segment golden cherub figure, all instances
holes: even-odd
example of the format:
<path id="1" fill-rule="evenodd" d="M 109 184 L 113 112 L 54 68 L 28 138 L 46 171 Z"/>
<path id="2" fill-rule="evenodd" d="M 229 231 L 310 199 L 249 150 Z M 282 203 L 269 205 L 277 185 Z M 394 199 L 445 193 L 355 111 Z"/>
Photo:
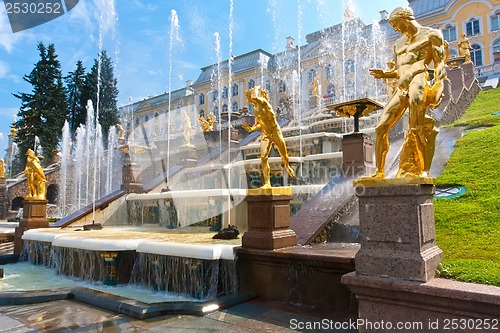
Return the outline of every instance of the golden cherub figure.
<path id="1" fill-rule="evenodd" d="M 43 169 L 40 164 L 40 160 L 35 155 L 34 151 L 29 148 L 26 154 L 27 158 L 26 165 L 24 172 L 26 176 L 26 180 L 28 189 L 28 195 L 24 198 L 27 200 L 46 200 L 46 180 L 45 175 Z"/>
<path id="2" fill-rule="evenodd" d="M 427 115 L 427 110 L 438 106 L 442 99 L 446 74 L 445 64 L 446 56 L 446 44 L 440 30 L 422 26 L 415 20 L 412 9 L 408 7 L 398 7 L 390 15 L 389 22 L 402 36 L 396 40 L 394 47 L 394 67 L 386 71 L 379 69 L 370 69 L 371 74 L 378 79 L 397 79 L 394 91 L 382 112 L 376 131 L 375 157 L 376 163 L 376 171 L 374 175 L 366 178 L 385 178 L 385 161 L 389 147 L 388 132 L 408 109 L 409 111 L 409 128 L 401 155 L 397 178 L 409 178 L 428 177 L 435 148 L 435 140 L 438 132 L 433 118 Z M 434 77 L 431 82 L 429 72 L 430 65 L 434 67 Z"/>
<path id="3" fill-rule="evenodd" d="M 270 177 L 270 168 L 268 158 L 273 144 L 277 149 L 282 159 L 285 169 L 292 178 L 295 174 L 289 163 L 289 158 L 286 147 L 286 144 L 272 107 L 268 98 L 267 92 L 259 86 L 257 86 L 246 91 L 245 94 L 249 103 L 254 105 L 255 124 L 251 127 L 246 124 L 242 125 L 244 129 L 250 132 L 261 130 L 260 154 L 263 178 L 263 184 L 262 189 L 271 188 Z"/>

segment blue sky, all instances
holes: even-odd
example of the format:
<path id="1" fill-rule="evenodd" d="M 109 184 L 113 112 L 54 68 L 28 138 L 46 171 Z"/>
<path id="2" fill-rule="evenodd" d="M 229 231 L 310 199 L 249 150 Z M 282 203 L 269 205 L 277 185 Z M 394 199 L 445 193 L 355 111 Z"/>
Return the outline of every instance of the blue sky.
<path id="1" fill-rule="evenodd" d="M 217 62 L 217 54 L 214 47 L 214 33 L 220 33 L 220 58 L 228 59 L 230 46 L 233 55 L 240 55 L 258 48 L 274 53 L 284 50 L 286 36 L 295 38 L 295 44 L 304 44 L 306 34 L 341 22 L 343 2 L 354 3 L 356 16 L 361 17 L 366 24 L 380 19 L 380 10 L 386 10 L 390 13 L 395 7 L 408 5 L 406 0 L 251 0 L 166 0 L 150 1 L 128 0 L 119 1 L 109 0 L 80 0 L 77 6 L 66 14 L 52 21 L 22 32 L 12 33 L 4 6 L 0 3 L 0 157 L 4 156 L 9 130 L 21 102 L 11 94 L 19 92 L 30 92 L 31 87 L 23 81 L 23 76 L 30 73 L 39 57 L 36 45 L 40 40 L 46 45 L 53 43 L 62 66 L 63 76 L 74 69 L 77 61 L 81 59 L 88 71 L 99 50 L 104 49 L 113 60 L 120 93 L 119 106 L 147 97 L 183 87 L 186 80 L 196 80 L 200 72 L 200 68 Z M 172 23 L 172 9 L 178 18 L 178 27 L 174 29 Z M 231 10 L 232 14 L 232 25 L 229 18 Z M 171 31 L 176 32 L 175 36 L 171 36 Z M 232 35 L 228 32 L 231 25 Z"/>

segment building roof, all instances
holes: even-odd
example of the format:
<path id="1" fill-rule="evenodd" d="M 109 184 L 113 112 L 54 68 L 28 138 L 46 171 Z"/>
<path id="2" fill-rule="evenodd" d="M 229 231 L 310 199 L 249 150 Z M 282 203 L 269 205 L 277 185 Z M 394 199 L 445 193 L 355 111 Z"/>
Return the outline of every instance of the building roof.
<path id="1" fill-rule="evenodd" d="M 454 0 L 409 0 L 409 5 L 412 9 L 416 18 L 426 15 L 432 14 L 440 11 L 444 9 L 447 4 Z"/>

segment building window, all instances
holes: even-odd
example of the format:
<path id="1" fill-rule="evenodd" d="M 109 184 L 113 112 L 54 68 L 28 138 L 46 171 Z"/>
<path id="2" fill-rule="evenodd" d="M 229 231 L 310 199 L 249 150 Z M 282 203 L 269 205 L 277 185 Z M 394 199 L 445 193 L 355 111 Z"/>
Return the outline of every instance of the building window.
<path id="1" fill-rule="evenodd" d="M 238 91 L 239 89 L 237 84 L 234 84 L 232 87 L 232 96 L 238 96 L 239 91 Z"/>
<path id="2" fill-rule="evenodd" d="M 227 98 L 228 96 L 228 88 L 225 86 L 223 89 L 222 94 L 222 98 Z"/>
<path id="3" fill-rule="evenodd" d="M 350 59 L 348 61 L 347 59 L 346 66 L 346 73 L 349 73 L 354 72 L 355 68 L 355 64 L 354 60 Z"/>
<path id="4" fill-rule="evenodd" d="M 492 51 L 493 53 L 498 52 L 500 52 L 500 39 L 498 39 L 493 43 L 492 47 Z"/>
<path id="5" fill-rule="evenodd" d="M 450 57 L 455 57 L 459 55 L 457 50 L 454 48 L 450 48 Z"/>
<path id="6" fill-rule="evenodd" d="M 227 104 L 223 104 L 222 108 L 222 112 L 226 112 L 227 114 L 228 110 L 228 105 Z"/>
<path id="7" fill-rule="evenodd" d="M 286 86 L 284 82 L 284 81 L 281 80 L 279 83 L 278 90 L 279 93 L 282 93 L 286 91 Z"/>
<path id="8" fill-rule="evenodd" d="M 232 112 L 238 112 L 239 108 L 238 106 L 238 102 L 233 102 L 232 105 Z"/>
<path id="9" fill-rule="evenodd" d="M 144 119 L 144 123 L 145 122 L 149 121 L 149 115 L 145 115 Z"/>
<path id="10" fill-rule="evenodd" d="M 482 50 L 480 46 L 476 44 L 475 44 L 471 46 L 472 48 L 471 53 L 470 51 L 471 59 L 475 66 L 481 66 L 483 65 L 482 56 Z"/>
<path id="11" fill-rule="evenodd" d="M 470 19 L 466 24 L 466 32 L 467 36 L 471 36 L 480 34 L 480 22 L 478 19 L 472 18 L 474 19 Z"/>
<path id="12" fill-rule="evenodd" d="M 251 79 L 248 81 L 248 89 L 254 88 L 255 86 L 255 80 Z"/>
<path id="13" fill-rule="evenodd" d="M 443 29 L 442 33 L 443 32 L 444 39 L 449 42 L 457 40 L 457 31 L 455 26 L 448 25 Z"/>
<path id="14" fill-rule="evenodd" d="M 496 12 L 493 16 L 490 17 L 491 23 L 491 29 L 492 31 L 499 30 L 500 28 L 500 12 Z"/>
<path id="15" fill-rule="evenodd" d="M 199 105 L 203 105 L 205 102 L 205 96 L 202 92 L 199 96 Z"/>
<path id="16" fill-rule="evenodd" d="M 332 65 L 327 65 L 325 69 L 325 78 L 328 79 L 332 78 L 334 75 L 333 69 Z"/>
<path id="17" fill-rule="evenodd" d="M 154 116 L 156 119 L 159 115 L 159 113 L 157 112 L 155 112 Z"/>
<path id="18" fill-rule="evenodd" d="M 199 116 L 201 117 L 205 117 L 205 113 L 204 110 L 200 110 L 199 112 Z"/>
<path id="19" fill-rule="evenodd" d="M 271 90 L 271 85 L 269 81 L 266 81 L 265 87 L 267 88 L 265 88 L 269 93 Z"/>
<path id="20" fill-rule="evenodd" d="M 213 109 L 213 113 L 216 119 L 218 120 L 219 118 L 219 109 L 216 105 Z"/>
<path id="21" fill-rule="evenodd" d="M 213 93 L 213 101 L 216 101 L 218 98 L 218 90 L 214 90 Z"/>
<path id="22" fill-rule="evenodd" d="M 329 84 L 327 88 L 327 96 L 330 97 L 334 97 L 336 96 L 335 85 L 333 84 Z"/>
<path id="23" fill-rule="evenodd" d="M 312 82 L 314 79 L 314 75 L 315 71 L 312 69 L 311 69 L 308 74 L 308 82 Z"/>
<path id="24" fill-rule="evenodd" d="M 140 124 L 140 120 L 138 116 L 137 118 L 136 116 L 135 123 L 136 126 Z"/>

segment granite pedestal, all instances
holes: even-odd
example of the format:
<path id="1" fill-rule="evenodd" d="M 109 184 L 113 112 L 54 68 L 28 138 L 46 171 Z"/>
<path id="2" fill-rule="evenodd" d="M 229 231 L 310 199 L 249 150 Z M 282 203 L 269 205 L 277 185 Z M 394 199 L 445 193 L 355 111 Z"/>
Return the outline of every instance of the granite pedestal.
<path id="1" fill-rule="evenodd" d="M 297 245 L 296 234 L 290 227 L 290 202 L 292 197 L 290 188 L 273 188 L 269 189 L 253 189 L 249 190 L 246 199 L 248 207 L 248 231 L 243 234 L 242 241 L 242 248 L 248 248 L 268 250 L 273 250 Z"/>
<path id="2" fill-rule="evenodd" d="M 23 247 L 23 243 L 22 236 L 26 230 L 38 228 L 49 228 L 49 223 L 46 214 L 46 210 L 47 200 L 23 200 L 23 216 L 19 223 L 19 226 L 15 228 L 14 253 L 17 254 L 21 254 Z"/>
<path id="3" fill-rule="evenodd" d="M 373 141 L 366 135 L 362 133 L 351 133 L 343 136 L 342 141 L 343 160 L 342 167 L 344 174 L 357 177 L 374 172 L 373 161 L 374 163 L 373 154 Z"/>
<path id="4" fill-rule="evenodd" d="M 433 197 L 436 187 L 432 184 L 410 184 L 406 185 L 380 186 L 356 186 L 356 193 L 359 199 L 359 212 L 361 239 L 361 247 L 355 258 L 357 274 L 426 282 L 433 278 L 436 270 L 443 257 L 443 252 L 436 246 L 435 231 Z"/>

